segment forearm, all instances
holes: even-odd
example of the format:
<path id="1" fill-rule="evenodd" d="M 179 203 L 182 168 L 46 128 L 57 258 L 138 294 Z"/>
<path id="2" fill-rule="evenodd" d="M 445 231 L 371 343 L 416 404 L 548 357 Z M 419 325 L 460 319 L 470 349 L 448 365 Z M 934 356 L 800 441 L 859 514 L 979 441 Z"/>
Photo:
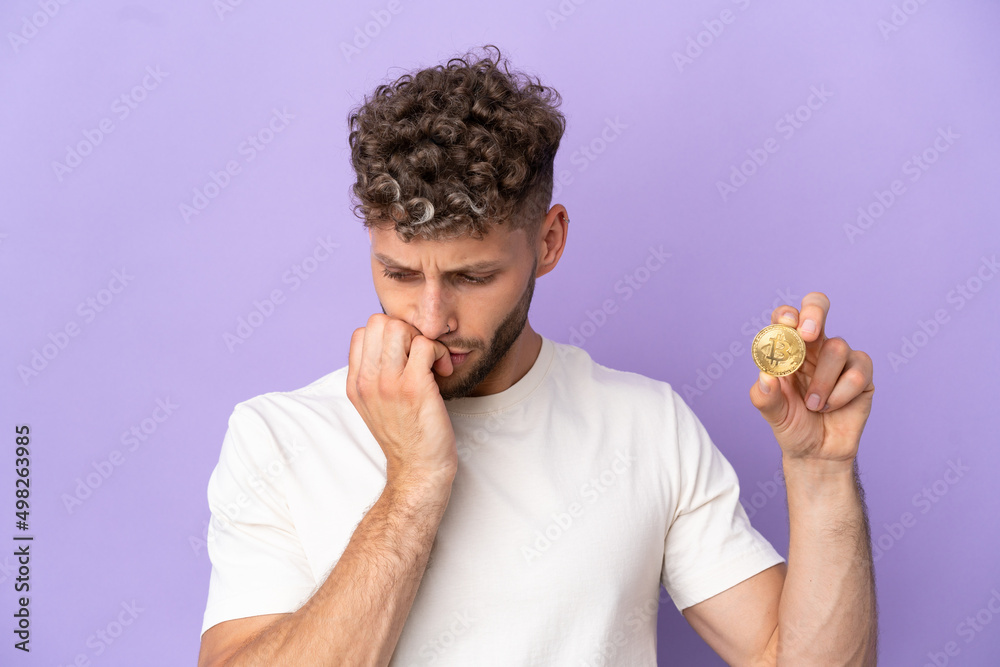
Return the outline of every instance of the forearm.
<path id="1" fill-rule="evenodd" d="M 450 495 L 451 478 L 440 484 L 432 484 L 425 480 L 387 484 L 381 496 L 360 522 L 341 557 L 321 587 L 300 609 L 269 626 L 228 660 L 225 667 L 299 665 L 350 665 L 383 667 L 389 663 L 427 565 L 431 548 Z"/>
<path id="2" fill-rule="evenodd" d="M 779 606 L 778 665 L 876 665 L 877 611 L 869 526 L 863 490 L 857 477 L 856 464 L 820 465 L 794 459 L 783 461 L 788 501 L 790 532 L 788 566 Z"/>

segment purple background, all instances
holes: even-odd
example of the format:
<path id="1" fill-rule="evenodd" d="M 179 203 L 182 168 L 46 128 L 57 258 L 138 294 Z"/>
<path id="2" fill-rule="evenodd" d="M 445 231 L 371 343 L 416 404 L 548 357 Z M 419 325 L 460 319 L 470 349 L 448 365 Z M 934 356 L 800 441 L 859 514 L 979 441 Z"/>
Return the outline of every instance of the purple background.
<path id="1" fill-rule="evenodd" d="M 202 541 L 209 516 L 205 491 L 233 405 L 262 392 L 298 388 L 347 363 L 350 333 L 379 308 L 371 282 L 367 236 L 349 210 L 346 112 L 378 83 L 489 42 L 562 94 L 569 126 L 555 164 L 564 179 L 552 202 L 566 205 L 573 220 L 561 264 L 537 284 L 530 322 L 546 337 L 582 346 L 600 363 L 667 381 L 685 396 L 740 475 L 743 500 L 755 526 L 787 556 L 787 521 L 778 445 L 746 395 L 757 374 L 746 347 L 774 306 L 816 289 L 833 301 L 827 331 L 873 356 L 877 392 L 859 456 L 876 545 L 883 665 L 922 665 L 955 642 L 949 664 L 990 665 L 1000 663 L 1000 620 L 985 608 L 1000 604 L 997 383 L 999 282 L 987 263 L 1000 249 L 997 182 L 1000 6 L 993 2 L 796 2 L 620 3 L 601 1 L 393 3 L 285 3 L 246 1 L 221 14 L 211 0 L 57 4 L 10 0 L 0 8 L 0 195 L 0 269 L 3 288 L 2 439 L 1 542 L 13 545 L 14 425 L 31 425 L 32 653 L 13 651 L 13 546 L 0 547 L 4 664 L 69 665 L 81 654 L 95 665 L 194 665 L 211 567 Z M 666 599 L 658 622 L 661 665 L 723 665 Z M 231 160 L 240 171 L 189 221 L 179 211 Z M 228 347 L 225 338 L 275 289 L 283 299 L 244 342 Z M 64 500 L 117 449 L 120 463 L 81 503 L 68 508 Z M 105 120 L 113 128 L 70 172 L 53 168 Z M 267 127 L 275 108 L 293 116 L 251 160 L 241 144 Z M 717 187 L 755 151 L 769 158 L 724 199 Z M 109 646 L 96 638 L 99 630 L 115 632 L 121 605 L 134 602 L 142 611 Z M 652 245 L 672 256 L 652 275 L 640 271 Z M 131 452 L 120 438 L 144 420 L 150 434 Z M 627 299 L 614 286 L 628 274 L 647 281 Z M 860 206 L 882 214 L 852 236 Z M 340 245 L 323 261 L 311 260 L 320 238 Z M 151 420 L 158 399 L 177 405 L 161 424 Z M 797 111 L 804 120 L 792 133 L 777 121 Z M 951 462 L 969 468 L 954 484 L 944 481 Z M 907 162 L 926 151 L 934 163 L 917 172 Z M 313 271 L 297 285 L 287 277 L 296 265 Z M 590 324 L 607 298 L 617 311 Z M 165 74 L 140 89 L 148 67 Z M 814 87 L 830 96 L 806 107 Z M 979 613 L 980 631 L 959 625 Z M 111 281 L 124 268 L 127 286 Z"/>

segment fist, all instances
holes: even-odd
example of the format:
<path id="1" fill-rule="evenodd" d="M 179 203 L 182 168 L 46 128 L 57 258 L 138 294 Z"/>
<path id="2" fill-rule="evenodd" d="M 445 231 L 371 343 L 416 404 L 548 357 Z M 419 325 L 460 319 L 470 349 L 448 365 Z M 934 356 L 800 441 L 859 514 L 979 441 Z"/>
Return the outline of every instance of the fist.
<path id="1" fill-rule="evenodd" d="M 388 478 L 414 475 L 422 477 L 439 473 L 453 473 L 457 468 L 457 455 L 454 431 L 433 373 L 448 376 L 454 371 L 449 352 L 444 344 L 421 335 L 417 329 L 405 321 L 381 313 L 372 315 L 365 326 L 355 330 L 351 338 L 346 393 L 385 454 Z"/>

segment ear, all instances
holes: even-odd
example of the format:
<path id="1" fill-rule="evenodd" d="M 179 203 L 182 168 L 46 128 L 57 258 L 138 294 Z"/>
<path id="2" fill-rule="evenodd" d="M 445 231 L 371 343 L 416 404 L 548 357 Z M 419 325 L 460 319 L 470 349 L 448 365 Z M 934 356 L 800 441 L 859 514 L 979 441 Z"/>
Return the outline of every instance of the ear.
<path id="1" fill-rule="evenodd" d="M 567 211 L 563 205 L 557 204 L 551 208 L 542 224 L 540 240 L 543 246 L 543 254 L 539 262 L 539 269 L 536 277 L 540 277 L 553 269 L 559 261 L 564 250 L 568 233 L 569 216 Z"/>

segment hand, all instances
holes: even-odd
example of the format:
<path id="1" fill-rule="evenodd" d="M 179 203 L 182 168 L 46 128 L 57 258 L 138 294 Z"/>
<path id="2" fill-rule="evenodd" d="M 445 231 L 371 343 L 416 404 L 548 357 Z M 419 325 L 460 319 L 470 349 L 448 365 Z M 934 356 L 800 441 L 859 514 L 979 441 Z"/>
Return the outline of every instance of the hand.
<path id="1" fill-rule="evenodd" d="M 438 341 L 427 338 L 408 322 L 383 314 L 373 314 L 365 326 L 355 330 L 351 338 L 346 393 L 386 456 L 388 482 L 395 479 L 420 480 L 442 473 L 453 475 L 457 467 L 456 439 L 451 421 L 433 374 L 435 368 L 440 375 L 449 375 L 454 371 L 447 347 Z"/>
<path id="2" fill-rule="evenodd" d="M 857 454 L 861 434 L 870 413 L 874 389 L 872 360 L 866 353 L 852 349 L 842 337 L 826 338 L 825 325 L 830 305 L 828 297 L 820 292 L 812 292 L 803 297 L 801 313 L 791 306 L 781 305 L 772 312 L 771 322 L 791 325 L 796 328 L 806 344 L 805 360 L 798 370 L 789 376 L 774 377 L 760 371 L 758 380 L 750 390 L 750 399 L 770 425 L 782 450 L 784 460 L 831 461 L 852 464 Z M 807 407 L 807 398 L 818 393 L 818 404 Z M 803 327 L 809 319 L 816 324 L 814 330 L 808 333 Z M 762 391 L 762 384 L 770 389 L 769 394 Z M 781 319 L 790 315 L 790 320 Z"/>

